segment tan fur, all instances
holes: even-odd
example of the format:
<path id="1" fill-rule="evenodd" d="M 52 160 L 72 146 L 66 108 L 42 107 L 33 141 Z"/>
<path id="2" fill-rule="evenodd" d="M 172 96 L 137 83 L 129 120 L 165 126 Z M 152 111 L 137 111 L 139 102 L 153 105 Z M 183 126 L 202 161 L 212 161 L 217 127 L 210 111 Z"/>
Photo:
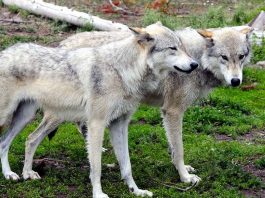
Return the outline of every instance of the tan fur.
<path id="1" fill-rule="evenodd" d="M 249 27 L 248 27 L 246 28 L 245 28 L 239 31 L 242 33 L 245 34 L 251 33 L 249 32 L 253 31 L 253 28 Z"/>
<path id="2" fill-rule="evenodd" d="M 212 38 L 213 34 L 213 32 L 206 30 L 197 30 L 198 33 L 202 36 L 208 38 Z"/>

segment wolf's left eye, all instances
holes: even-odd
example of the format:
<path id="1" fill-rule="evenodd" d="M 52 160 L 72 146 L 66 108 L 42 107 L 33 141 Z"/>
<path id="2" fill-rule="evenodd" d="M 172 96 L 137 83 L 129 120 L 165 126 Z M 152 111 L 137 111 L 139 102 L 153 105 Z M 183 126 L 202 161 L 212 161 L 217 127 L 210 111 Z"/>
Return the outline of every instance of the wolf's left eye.
<path id="1" fill-rule="evenodd" d="M 240 54 L 239 57 L 240 60 L 242 60 L 245 56 L 246 55 Z"/>
<path id="2" fill-rule="evenodd" d="M 177 51 L 176 50 L 178 49 L 175 47 L 169 47 L 169 49 Z"/>

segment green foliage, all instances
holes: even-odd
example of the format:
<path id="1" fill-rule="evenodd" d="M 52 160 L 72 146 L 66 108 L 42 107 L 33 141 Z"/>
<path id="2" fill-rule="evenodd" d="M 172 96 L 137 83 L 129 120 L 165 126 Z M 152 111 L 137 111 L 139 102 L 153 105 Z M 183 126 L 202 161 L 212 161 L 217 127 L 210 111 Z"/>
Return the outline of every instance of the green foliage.
<path id="1" fill-rule="evenodd" d="M 73 30 L 77 32 L 83 32 L 88 31 L 86 32 L 94 30 L 94 28 L 92 24 L 88 23 L 86 23 L 83 27 L 79 28 L 77 28 L 77 27 L 66 22 L 58 21 L 59 20 L 52 22 L 53 27 L 52 29 L 54 33 L 67 32 L 69 32 Z"/>
<path id="2" fill-rule="evenodd" d="M 66 22 L 58 21 L 60 20 L 56 20 L 52 22 L 52 29 L 53 33 L 68 32 L 72 30 L 73 28 L 77 28 L 76 27 Z"/>
<path id="3" fill-rule="evenodd" d="M 147 9 L 145 12 L 143 19 L 143 25 L 146 26 L 154 23 L 158 21 L 161 21 L 163 25 L 171 29 L 174 29 L 180 26 L 181 23 L 180 22 L 179 18 L 172 16 L 169 17 L 169 16 L 161 12 L 156 11 Z"/>
<path id="4" fill-rule="evenodd" d="M 233 18 L 231 22 L 231 25 L 243 25 L 248 23 L 252 20 L 263 10 L 265 10 L 265 7 L 263 6 L 259 6 L 256 8 L 252 9 L 248 9 L 244 3 L 242 4 L 240 4 L 235 10 L 234 15 L 233 13 Z"/>
<path id="5" fill-rule="evenodd" d="M 26 36 L 24 36 L 16 35 L 11 38 L 10 36 L 6 35 L 0 35 L 0 50 L 2 50 L 16 43 L 21 42 L 32 42 L 36 40 L 36 37 Z"/>
<path id="6" fill-rule="evenodd" d="M 262 44 L 260 45 L 254 44 L 252 47 L 252 52 L 253 54 L 251 62 L 252 61 L 253 63 L 257 63 L 256 62 L 265 60 L 265 38 L 262 39 Z"/>
<path id="7" fill-rule="evenodd" d="M 87 32 L 95 30 L 93 25 L 91 23 L 87 23 L 82 27 L 77 29 L 77 32 Z"/>
<path id="8" fill-rule="evenodd" d="M 20 16 L 24 17 L 22 18 L 27 18 L 30 14 L 28 11 L 21 9 L 19 9 L 19 12 Z"/>
<path id="9" fill-rule="evenodd" d="M 15 5 L 10 5 L 9 7 L 8 5 L 8 9 L 11 13 L 15 13 L 14 14 L 19 12 L 20 9 Z"/>
<path id="10" fill-rule="evenodd" d="M 241 24 L 239 25 L 243 24 L 242 25 L 247 23 L 251 20 L 248 15 L 245 9 L 245 7 L 241 6 L 239 6 L 235 11 L 233 18 L 233 20 L 232 20 L 234 24 Z"/>
<path id="11" fill-rule="evenodd" d="M 265 167 L 265 157 L 263 157 L 255 161 L 255 166 L 260 169 L 264 169 Z"/>
<path id="12" fill-rule="evenodd" d="M 204 15 L 199 16 L 195 15 L 191 16 L 191 17 L 188 24 L 194 28 L 209 28 L 222 27 L 228 24 L 227 19 L 227 18 L 225 14 L 224 9 L 223 7 L 213 7 L 215 8 L 210 8 L 206 14 Z"/>

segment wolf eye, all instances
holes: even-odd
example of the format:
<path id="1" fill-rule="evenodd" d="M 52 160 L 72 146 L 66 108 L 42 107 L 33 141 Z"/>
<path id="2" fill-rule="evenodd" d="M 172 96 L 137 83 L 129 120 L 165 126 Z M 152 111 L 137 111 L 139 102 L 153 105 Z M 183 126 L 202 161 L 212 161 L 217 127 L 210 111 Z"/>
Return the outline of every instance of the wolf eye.
<path id="1" fill-rule="evenodd" d="M 246 55 L 240 54 L 239 57 L 240 60 L 242 60 L 245 56 Z"/>
<path id="2" fill-rule="evenodd" d="M 227 61 L 228 61 L 228 57 L 224 55 L 221 55 L 222 59 L 226 60 Z"/>
<path id="3" fill-rule="evenodd" d="M 173 50 L 177 50 L 177 48 L 175 47 L 169 47 L 169 49 Z"/>

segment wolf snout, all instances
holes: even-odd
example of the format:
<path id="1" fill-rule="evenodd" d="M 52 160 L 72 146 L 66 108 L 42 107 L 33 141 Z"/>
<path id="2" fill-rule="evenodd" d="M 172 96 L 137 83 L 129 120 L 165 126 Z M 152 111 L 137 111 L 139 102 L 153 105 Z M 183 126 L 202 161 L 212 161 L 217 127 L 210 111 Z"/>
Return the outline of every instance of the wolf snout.
<path id="1" fill-rule="evenodd" d="M 231 84 L 234 88 L 235 87 L 240 85 L 240 79 L 238 78 L 232 78 L 231 80 Z"/>
<path id="2" fill-rule="evenodd" d="M 197 62 L 193 62 L 190 64 L 191 70 L 197 69 L 196 68 L 199 66 Z"/>

